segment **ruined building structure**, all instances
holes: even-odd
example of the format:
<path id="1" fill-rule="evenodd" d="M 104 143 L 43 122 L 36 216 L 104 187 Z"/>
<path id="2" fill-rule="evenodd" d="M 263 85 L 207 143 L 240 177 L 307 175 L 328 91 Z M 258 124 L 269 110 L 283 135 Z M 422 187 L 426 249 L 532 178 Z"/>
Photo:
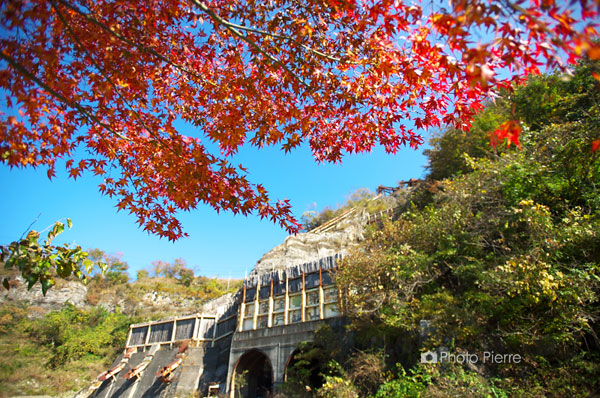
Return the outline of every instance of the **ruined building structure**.
<path id="1" fill-rule="evenodd" d="M 340 259 L 352 246 L 361 240 L 365 225 L 378 219 L 385 214 L 371 215 L 357 209 L 352 209 L 308 233 L 290 236 L 281 244 L 264 255 L 235 295 L 228 295 L 207 304 L 196 314 L 158 321 L 131 325 L 124 351 L 109 370 L 99 376 L 89 390 L 81 392 L 80 396 L 104 398 L 115 397 L 131 398 L 207 396 L 221 394 L 231 397 L 262 397 L 274 392 L 285 379 L 287 369 L 294 360 L 294 353 L 300 343 L 312 340 L 315 330 L 324 323 L 339 325 L 342 321 L 340 314 L 342 297 L 334 282 L 334 274 Z M 241 374 L 244 378 L 242 389 L 238 388 Z"/>

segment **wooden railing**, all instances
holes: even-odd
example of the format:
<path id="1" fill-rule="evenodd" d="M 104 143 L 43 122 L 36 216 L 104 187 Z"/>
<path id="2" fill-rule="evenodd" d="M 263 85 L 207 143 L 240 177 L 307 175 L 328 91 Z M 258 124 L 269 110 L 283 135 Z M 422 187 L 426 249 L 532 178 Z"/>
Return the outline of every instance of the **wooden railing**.
<path id="1" fill-rule="evenodd" d="M 198 342 L 209 342 L 213 343 L 218 340 L 232 334 L 236 326 L 236 315 L 220 318 L 214 314 L 197 314 L 193 315 L 164 320 L 134 324 L 130 325 L 126 348 L 144 347 L 159 344 L 167 344 L 190 340 Z"/>

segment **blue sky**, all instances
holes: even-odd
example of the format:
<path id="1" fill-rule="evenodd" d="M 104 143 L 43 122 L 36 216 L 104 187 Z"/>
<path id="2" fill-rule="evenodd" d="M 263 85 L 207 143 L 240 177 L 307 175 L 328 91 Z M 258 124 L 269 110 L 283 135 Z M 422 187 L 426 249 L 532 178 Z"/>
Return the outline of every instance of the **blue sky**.
<path id="1" fill-rule="evenodd" d="M 4 221 L 0 230 L 0 245 L 18 239 L 31 223 L 41 214 L 32 229 L 41 230 L 58 220 L 70 217 L 74 227 L 55 242 L 80 244 L 83 248 L 99 248 L 109 253 L 121 253 L 130 266 L 130 272 L 134 277 L 137 270 L 144 268 L 150 269 L 153 260 L 171 261 L 181 257 L 199 275 L 240 278 L 250 271 L 261 256 L 273 247 L 281 243 L 286 236 L 285 231 L 268 220 L 261 220 L 255 216 L 244 217 L 216 211 L 205 205 L 192 212 L 180 214 L 184 229 L 190 236 L 173 243 L 149 234 L 138 228 L 134 218 L 125 212 L 116 212 L 116 200 L 101 195 L 96 187 L 100 180 L 88 174 L 76 180 L 66 178 L 66 173 L 57 167 L 57 177 L 51 181 L 47 178 L 45 169 L 12 169 L 0 164 L 1 195 L 0 200 Z M 396 155 L 388 155 L 379 147 L 369 153 L 345 156 L 341 164 L 316 164 L 307 145 L 286 154 L 278 148 L 262 148 L 243 147 L 233 160 L 234 164 L 241 163 L 249 169 L 249 177 L 252 182 L 261 183 L 268 189 L 272 199 L 290 199 L 294 214 L 299 218 L 304 211 L 315 208 L 319 210 L 326 206 L 335 207 L 343 203 L 351 192 L 363 187 L 375 190 L 378 185 L 394 186 L 399 180 L 423 177 L 426 161 L 421 149 L 402 148 Z"/>
<path id="2" fill-rule="evenodd" d="M 4 221 L 0 229 L 0 244 L 5 244 L 19 238 L 31 223 L 40 215 L 32 229 L 42 230 L 60 219 L 71 218 L 74 226 L 54 242 L 79 244 L 84 248 L 99 248 L 109 253 L 122 253 L 123 259 L 129 263 L 132 276 L 141 268 L 150 268 L 153 260 L 171 261 L 182 257 L 199 275 L 241 278 L 250 271 L 261 256 L 273 247 L 281 243 L 286 236 L 285 231 L 268 220 L 261 220 L 255 216 L 243 217 L 225 213 L 218 214 L 209 206 L 201 206 L 194 211 L 180 215 L 184 229 L 190 236 L 173 243 L 149 234 L 138 228 L 134 218 L 125 212 L 116 212 L 116 200 L 101 196 L 97 189 L 100 179 L 87 174 L 75 181 L 66 177 L 64 171 L 57 169 L 57 177 L 49 182 L 44 169 L 11 169 L 0 163 L 0 205 Z M 259 149 L 245 146 L 232 160 L 233 164 L 241 163 L 248 168 L 250 181 L 263 184 L 268 190 L 272 199 L 289 199 L 298 220 L 304 211 L 336 206 L 342 204 L 350 193 L 360 188 L 375 190 L 378 185 L 395 186 L 399 180 L 423 177 L 426 160 L 421 149 L 402 148 L 396 155 L 387 155 L 380 147 L 369 153 L 345 156 L 342 164 L 317 164 L 306 145 L 286 155 L 278 148 Z M 491 40 L 487 32 L 472 32 L 480 40 Z M 202 132 L 195 131 L 180 130 L 195 136 L 202 136 Z"/>

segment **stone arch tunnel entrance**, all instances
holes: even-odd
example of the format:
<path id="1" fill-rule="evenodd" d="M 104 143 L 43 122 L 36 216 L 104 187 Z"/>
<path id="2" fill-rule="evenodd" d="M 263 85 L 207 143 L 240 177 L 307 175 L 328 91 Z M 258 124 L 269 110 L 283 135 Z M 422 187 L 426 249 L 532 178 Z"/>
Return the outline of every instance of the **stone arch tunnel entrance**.
<path id="1" fill-rule="evenodd" d="M 254 349 L 247 352 L 241 356 L 234 370 L 232 381 L 232 388 L 235 398 L 267 398 L 273 391 L 273 369 L 269 358 L 259 350 Z"/>
<path id="2" fill-rule="evenodd" d="M 324 379 L 322 375 L 325 370 L 326 364 L 322 363 L 321 358 L 314 357 L 306 352 L 314 347 L 310 344 L 304 347 L 295 349 L 290 356 L 287 361 L 284 372 L 284 381 L 300 385 L 304 387 L 310 387 L 310 389 L 314 390 L 320 387 L 324 384 Z"/>

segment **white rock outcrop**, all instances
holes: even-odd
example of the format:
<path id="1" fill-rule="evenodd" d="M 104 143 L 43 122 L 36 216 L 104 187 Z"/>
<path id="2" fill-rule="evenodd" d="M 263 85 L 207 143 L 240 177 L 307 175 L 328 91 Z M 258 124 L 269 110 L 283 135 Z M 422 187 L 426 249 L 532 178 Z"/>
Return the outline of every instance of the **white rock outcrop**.
<path id="1" fill-rule="evenodd" d="M 61 308 L 68 303 L 80 308 L 85 306 L 85 299 L 87 291 L 87 287 L 82 283 L 75 281 L 67 281 L 59 287 L 55 286 L 48 290 L 45 296 L 42 293 L 40 284 L 36 283 L 31 290 L 27 290 L 25 281 L 19 276 L 15 278 L 17 283 L 14 283 L 10 290 L 0 289 L 0 303 L 7 302 L 18 302 L 41 307 L 43 310 L 56 310 Z"/>
<path id="2" fill-rule="evenodd" d="M 250 275 L 260 274 L 306 263 L 337 254 L 346 254 L 349 248 L 356 245 L 364 238 L 363 234 L 365 225 L 364 220 L 364 213 L 357 213 L 329 221 L 330 225 L 326 232 L 320 232 L 318 227 L 315 231 L 288 236 L 283 243 L 275 247 L 265 254 L 258 262 Z"/>

